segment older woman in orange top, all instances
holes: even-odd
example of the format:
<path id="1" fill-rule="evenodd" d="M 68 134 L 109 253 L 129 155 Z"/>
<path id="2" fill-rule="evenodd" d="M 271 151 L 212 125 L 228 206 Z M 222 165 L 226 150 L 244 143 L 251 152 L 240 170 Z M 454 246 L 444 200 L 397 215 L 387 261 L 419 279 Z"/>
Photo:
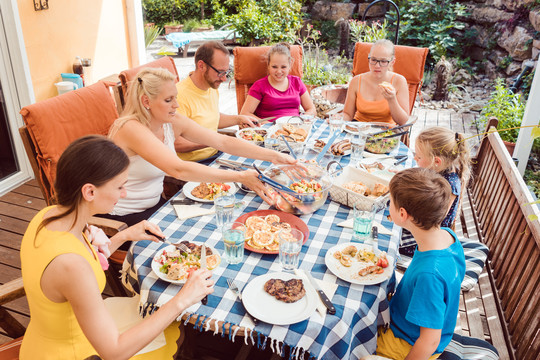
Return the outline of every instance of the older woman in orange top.
<path id="1" fill-rule="evenodd" d="M 390 40 L 379 40 L 373 44 L 368 58 L 370 71 L 356 76 L 350 81 L 343 113 L 343 120 L 348 121 L 354 120 L 364 122 L 385 122 L 393 125 L 406 123 L 409 116 L 409 97 L 406 79 L 401 75 L 390 71 L 395 61 L 394 52 L 394 46 Z"/>

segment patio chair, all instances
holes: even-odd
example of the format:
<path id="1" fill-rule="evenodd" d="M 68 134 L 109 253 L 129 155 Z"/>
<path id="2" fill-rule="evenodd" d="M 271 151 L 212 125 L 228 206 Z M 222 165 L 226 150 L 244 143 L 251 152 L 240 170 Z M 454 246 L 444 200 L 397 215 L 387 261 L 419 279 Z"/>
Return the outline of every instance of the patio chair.
<path id="1" fill-rule="evenodd" d="M 44 197 L 48 205 L 54 204 L 54 182 L 56 174 L 56 166 L 61 154 L 71 142 L 83 136 L 93 134 L 107 135 L 111 125 L 119 117 L 109 87 L 115 83 L 106 83 L 101 81 L 95 84 L 23 107 L 20 112 L 26 125 L 19 129 L 29 160 Z M 118 251 L 110 258 L 111 270 L 106 272 L 109 284 L 115 295 L 126 296 L 125 292 L 116 273 L 119 272 L 125 256 L 125 251 Z M 94 217 L 91 224 L 101 227 L 110 237 L 127 226 L 123 222 Z"/>
<path id="2" fill-rule="evenodd" d="M 249 90 L 253 83 L 267 75 L 267 65 L 265 56 L 270 48 L 269 46 L 263 46 L 259 47 L 237 47 L 233 49 L 234 59 L 234 72 L 237 100 L 238 114 L 240 112 L 245 101 Z M 290 47 L 291 55 L 294 60 L 290 72 L 291 75 L 302 77 L 303 73 L 302 68 L 303 60 L 302 62 L 303 55 L 302 48 L 298 45 L 293 45 Z"/>
<path id="3" fill-rule="evenodd" d="M 2 318 L 1 327 L 9 337 L 14 339 L 1 345 L 0 346 L 0 360 L 11 360 L 18 359 L 22 338 L 26 330 L 24 326 L 8 312 L 3 306 L 26 295 L 23 286 L 22 277 L 21 277 L 4 284 L 0 286 L 0 318 Z"/>
<path id="4" fill-rule="evenodd" d="M 176 81 L 179 82 L 179 77 L 177 69 L 173 59 L 169 56 L 165 56 L 154 61 L 123 71 L 119 74 L 120 84 L 116 89 L 118 92 L 121 104 L 121 108 L 123 109 L 125 105 L 125 95 L 126 97 L 129 82 L 133 80 L 140 70 L 148 67 L 155 68 L 164 68 L 168 70 L 176 76 Z"/>
<path id="5" fill-rule="evenodd" d="M 425 63 L 428 52 L 428 48 L 421 48 L 399 45 L 395 45 L 395 54 L 396 62 L 393 68 L 393 71 L 404 76 L 407 82 L 409 90 L 409 114 L 412 114 L 417 94 L 418 94 L 421 87 L 423 78 Z M 369 70 L 368 56 L 373 43 L 357 42 L 355 48 L 353 62 L 353 76 L 370 71 Z M 411 126 L 408 133 L 403 136 L 401 140 L 409 147 L 409 138 L 412 126 Z M 407 123 L 412 123 L 416 122 L 416 117 L 412 115 Z"/>

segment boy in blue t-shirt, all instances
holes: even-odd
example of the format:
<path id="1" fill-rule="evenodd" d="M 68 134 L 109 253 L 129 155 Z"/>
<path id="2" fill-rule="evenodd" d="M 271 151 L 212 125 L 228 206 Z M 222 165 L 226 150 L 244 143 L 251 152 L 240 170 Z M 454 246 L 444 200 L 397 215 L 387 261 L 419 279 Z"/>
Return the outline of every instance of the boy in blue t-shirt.
<path id="1" fill-rule="evenodd" d="M 390 302 L 390 312 L 391 320 L 389 329 L 379 328 L 377 342 L 377 355 L 396 360 L 403 359 L 436 359 L 450 342 L 455 328 L 458 313 L 461 285 L 465 272 L 465 259 L 463 249 L 455 233 L 450 228 L 439 228 L 447 212 L 451 194 L 449 182 L 432 170 L 420 168 L 412 168 L 401 171 L 393 177 L 390 183 L 390 215 L 395 224 L 409 230 L 417 241 L 418 248 L 395 293 Z"/>

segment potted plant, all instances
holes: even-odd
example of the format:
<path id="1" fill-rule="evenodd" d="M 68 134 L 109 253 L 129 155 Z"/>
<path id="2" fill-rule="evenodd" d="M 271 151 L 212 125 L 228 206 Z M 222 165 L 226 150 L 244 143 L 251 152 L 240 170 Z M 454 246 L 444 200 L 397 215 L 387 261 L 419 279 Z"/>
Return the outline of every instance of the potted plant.
<path id="1" fill-rule="evenodd" d="M 179 22 L 174 20 L 169 22 L 164 25 L 165 30 L 165 34 L 167 35 L 174 32 L 182 32 L 184 25 L 179 23 Z"/>
<path id="2" fill-rule="evenodd" d="M 200 21 L 192 18 L 192 19 L 187 20 L 184 24 L 184 32 L 196 32 L 209 31 L 214 30 L 214 26 L 209 22 L 205 20 Z"/>
<path id="3" fill-rule="evenodd" d="M 495 80 L 495 89 L 491 94 L 489 101 L 482 109 L 480 116 L 476 123 L 484 128 L 489 118 L 494 117 L 498 118 L 498 126 L 499 134 L 505 143 L 510 154 L 513 154 L 514 149 L 522 119 L 524 115 L 525 105 L 521 98 L 521 94 L 515 94 L 508 89 L 503 79 L 499 78 Z"/>

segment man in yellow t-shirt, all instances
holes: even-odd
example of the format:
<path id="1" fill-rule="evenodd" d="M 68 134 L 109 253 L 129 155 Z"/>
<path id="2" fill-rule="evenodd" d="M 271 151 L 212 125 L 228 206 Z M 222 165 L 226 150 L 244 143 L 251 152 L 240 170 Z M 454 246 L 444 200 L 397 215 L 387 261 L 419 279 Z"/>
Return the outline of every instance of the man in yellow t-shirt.
<path id="1" fill-rule="evenodd" d="M 238 125 L 256 126 L 253 118 L 243 115 L 227 115 L 219 112 L 219 96 L 218 89 L 221 83 L 226 80 L 231 71 L 229 65 L 229 51 L 220 41 L 209 41 L 199 47 L 195 55 L 195 71 L 191 72 L 189 76 L 176 85 L 178 92 L 177 99 L 179 107 L 177 111 L 206 128 L 216 131 L 221 128 Z M 182 160 L 195 161 L 203 161 L 215 155 L 217 150 L 190 141 L 179 136 L 174 143 L 178 155 Z"/>

